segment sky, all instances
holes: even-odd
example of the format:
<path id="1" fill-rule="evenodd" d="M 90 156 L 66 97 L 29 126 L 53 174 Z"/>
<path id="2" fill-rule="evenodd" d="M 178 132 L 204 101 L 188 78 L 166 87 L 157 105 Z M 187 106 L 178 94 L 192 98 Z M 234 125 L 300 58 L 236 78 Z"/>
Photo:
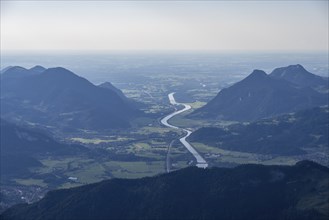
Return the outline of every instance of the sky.
<path id="1" fill-rule="evenodd" d="M 203 1 L 5 1 L 1 0 L 1 51 L 22 50 L 105 50 L 202 50 L 225 51 L 264 51 L 268 50 L 283 51 L 328 51 L 328 1 Z"/>

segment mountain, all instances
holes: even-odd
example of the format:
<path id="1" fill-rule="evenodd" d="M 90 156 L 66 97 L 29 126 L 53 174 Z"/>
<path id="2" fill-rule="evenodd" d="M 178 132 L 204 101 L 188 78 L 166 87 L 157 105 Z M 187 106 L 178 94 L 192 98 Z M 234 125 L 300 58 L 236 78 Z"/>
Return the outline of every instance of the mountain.
<path id="1" fill-rule="evenodd" d="M 217 127 L 207 127 L 201 128 L 192 133 L 189 138 L 189 141 L 196 142 L 200 142 L 208 145 L 230 150 L 262 154 L 291 155 L 305 154 L 305 148 L 309 148 L 316 149 L 323 146 L 324 147 L 329 148 L 328 139 L 329 141 L 329 106 L 325 107 L 317 107 L 312 109 L 304 110 L 291 114 L 286 114 L 253 122 L 246 125 L 242 124 L 238 124 L 232 125 L 224 129 Z"/>
<path id="2" fill-rule="evenodd" d="M 306 70 L 302 65 L 298 64 L 296 65 L 290 65 L 286 67 L 277 68 L 272 71 L 270 75 L 272 77 L 278 79 L 283 79 L 299 86 L 304 87 L 320 88 L 323 87 L 327 89 L 328 89 L 329 85 L 328 84 L 328 78 L 324 78 L 311 73 Z"/>
<path id="3" fill-rule="evenodd" d="M 59 173 L 54 174 L 54 170 L 45 173 L 36 171 L 45 167 L 43 160 L 58 158 L 60 161 L 60 159 L 69 157 L 84 156 L 92 157 L 91 151 L 84 147 L 79 145 L 72 145 L 61 143 L 56 141 L 48 134 L 42 130 L 24 126 L 24 127 L 13 124 L 1 119 L 0 120 L 0 130 L 1 134 L 0 153 L 0 178 L 1 182 L 0 199 L 0 213 L 9 207 L 15 204 L 20 203 L 26 199 L 29 201 L 37 200 L 37 199 L 47 187 L 47 190 L 57 187 L 61 184 L 65 183 L 66 178 L 62 178 L 61 174 Z M 17 179 L 22 179 L 27 180 L 34 178 L 41 180 L 48 185 L 36 191 L 34 191 L 35 185 L 24 186 L 18 183 Z M 33 194 L 28 193 L 33 191 Z"/>
<path id="4" fill-rule="evenodd" d="M 44 132 L 34 129 L 17 126 L 2 119 L 0 120 L 1 136 L 1 180 L 7 179 L 7 177 L 29 175 L 29 168 L 42 166 L 38 159 L 40 156 L 69 155 L 75 155 L 79 153 L 88 151 L 84 147 L 77 145 L 69 145 L 60 143 L 56 141 Z"/>
<path id="5" fill-rule="evenodd" d="M 138 102 L 132 99 L 126 97 L 122 91 L 114 86 L 113 85 L 113 84 L 109 82 L 106 82 L 99 84 L 98 87 L 110 90 L 116 93 L 123 101 L 129 105 L 134 107 L 138 109 L 146 107 L 145 106 L 145 104 Z"/>
<path id="6" fill-rule="evenodd" d="M 127 102 L 113 89 L 105 89 L 94 85 L 85 79 L 76 75 L 72 72 L 61 67 L 45 69 L 39 66 L 30 69 L 26 69 L 21 67 L 13 67 L 4 72 L 1 76 L 1 116 L 9 120 L 21 120 L 58 128 L 71 130 L 82 129 L 91 129 L 95 130 L 102 129 L 128 128 L 130 120 L 142 114 L 139 110 Z"/>
<path id="7" fill-rule="evenodd" d="M 115 92 L 115 93 L 123 99 L 127 99 L 127 98 L 120 89 L 119 89 L 114 86 L 113 85 L 113 84 L 109 82 L 105 82 L 98 85 L 98 86 L 105 89 L 108 89 Z"/>
<path id="8" fill-rule="evenodd" d="M 1 68 L 0 74 L 4 73 L 5 71 L 13 67 L 14 66 L 8 66 L 6 67 L 2 69 Z"/>
<path id="9" fill-rule="evenodd" d="M 16 78 L 21 78 L 37 74 L 41 73 L 45 70 L 47 70 L 44 67 L 40 66 L 36 66 L 29 69 L 27 69 L 23 67 L 18 66 L 14 66 L 12 67 L 8 67 L 3 69 L 2 72 L 1 79 Z"/>
<path id="10" fill-rule="evenodd" d="M 45 71 L 46 69 L 46 68 L 39 65 L 37 65 L 33 67 L 29 70 L 37 73 L 41 73 Z"/>
<path id="11" fill-rule="evenodd" d="M 219 119 L 237 121 L 251 121 L 284 113 L 294 112 L 298 110 L 305 109 L 328 104 L 328 94 L 322 94 L 310 88 L 300 88 L 289 82 L 288 81 L 271 77 L 261 70 L 254 70 L 248 77 L 228 88 L 223 89 L 210 101 L 204 106 L 189 115 L 192 117 Z"/>
<path id="12" fill-rule="evenodd" d="M 48 219 L 74 220 L 95 219 L 177 219 L 222 219 L 241 220 L 249 219 L 258 220 L 262 219 L 273 220 L 283 219 L 292 220 L 328 219 L 329 191 L 328 185 L 329 179 L 329 169 L 310 161 L 302 161 L 293 166 L 242 165 L 234 168 L 221 168 L 201 169 L 194 167 L 184 169 L 167 174 L 139 179 L 114 179 L 80 187 L 49 192 L 42 200 L 32 204 L 21 204 L 8 209 L 1 216 L 3 220 L 18 220 L 23 219 L 27 220 Z"/>

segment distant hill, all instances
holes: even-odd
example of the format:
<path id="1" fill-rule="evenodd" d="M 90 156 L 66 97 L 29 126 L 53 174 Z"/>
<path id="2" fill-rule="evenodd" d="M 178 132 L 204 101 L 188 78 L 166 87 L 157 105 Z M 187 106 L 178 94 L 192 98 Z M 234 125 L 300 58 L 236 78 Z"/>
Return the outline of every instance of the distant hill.
<path id="1" fill-rule="evenodd" d="M 23 204 L 14 206 L 3 213 L 0 219 L 7 220 L 33 220 L 40 219 L 47 220 L 54 219 L 69 220 L 78 220 L 91 219 L 95 220 L 106 219 L 218 219 L 244 220 L 248 219 L 259 220 L 263 219 L 272 220 L 284 219 L 291 220 L 313 220 L 328 219 L 329 191 L 328 185 L 329 179 L 329 169 L 309 161 L 302 161 L 293 166 L 242 165 L 235 168 L 221 168 L 201 169 L 193 167 L 158 176 L 139 179 L 114 179 L 80 187 L 62 190 L 51 191 L 41 200 L 33 204 Z"/>
<path id="2" fill-rule="evenodd" d="M 39 65 L 37 65 L 33 67 L 29 70 L 37 73 L 41 73 L 45 71 L 46 70 L 48 70 L 46 68 Z"/>
<path id="3" fill-rule="evenodd" d="M 25 128 L 18 126 L 1 119 L 0 121 L 1 129 L 1 155 L 0 153 L 1 161 L 1 176 L 2 180 L 7 179 L 7 177 L 20 176 L 20 177 L 29 175 L 29 168 L 42 166 L 38 159 L 41 155 L 46 156 L 75 155 L 88 150 L 80 145 L 70 145 L 59 143 L 42 131 Z"/>
<path id="4" fill-rule="evenodd" d="M 299 86 L 304 87 L 310 87 L 319 89 L 324 88 L 328 89 L 329 85 L 328 82 L 328 78 L 323 78 L 325 77 L 318 76 L 307 71 L 302 65 L 298 64 L 296 65 L 292 65 L 285 67 L 277 68 L 272 71 L 270 75 L 271 77 L 279 79 L 283 79 Z"/>
<path id="5" fill-rule="evenodd" d="M 114 86 L 113 85 L 113 84 L 109 82 L 105 82 L 98 85 L 98 86 L 105 89 L 108 89 L 115 92 L 115 93 L 123 99 L 127 99 L 127 98 L 120 89 L 119 89 Z"/>
<path id="6" fill-rule="evenodd" d="M 300 110 L 328 104 L 328 94 L 320 93 L 310 88 L 306 87 L 301 88 L 296 86 L 290 82 L 282 79 L 277 79 L 267 75 L 264 71 L 258 70 L 254 70 L 248 77 L 228 88 L 222 89 L 215 98 L 210 101 L 204 106 L 189 115 L 192 117 L 219 119 L 237 121 L 251 121 L 284 113 L 294 112 Z"/>
<path id="7" fill-rule="evenodd" d="M 322 146 L 329 148 L 328 139 L 329 141 L 329 108 L 328 107 L 319 107 L 301 111 L 291 114 L 287 114 L 257 121 L 251 123 L 246 125 L 242 124 L 238 124 L 232 125 L 225 129 L 217 127 L 207 127 L 198 129 L 190 135 L 189 140 L 193 142 L 200 142 L 212 146 L 230 150 L 255 153 L 264 154 L 291 155 L 296 155 L 305 153 L 304 148 L 313 148 L 315 149 Z"/>
<path id="8" fill-rule="evenodd" d="M 13 67 L 14 66 L 8 66 L 0 70 L 0 74 L 4 73 L 5 71 Z"/>
<path id="9" fill-rule="evenodd" d="M 106 89 L 108 89 L 114 92 L 123 100 L 129 105 L 133 106 L 138 109 L 141 108 L 145 107 L 146 106 L 142 103 L 136 101 L 132 99 L 127 98 L 121 90 L 115 87 L 112 83 L 108 82 L 105 82 L 100 84 L 97 86 Z"/>
<path id="10" fill-rule="evenodd" d="M 33 75 L 39 74 L 46 70 L 44 67 L 40 66 L 36 66 L 29 69 L 23 68 L 25 67 L 16 66 L 13 66 L 5 68 L 2 71 L 1 79 L 16 78 L 21 78 Z"/>
<path id="11" fill-rule="evenodd" d="M 127 102 L 118 92 L 116 88 L 106 89 L 96 86 L 85 79 L 76 75 L 72 72 L 66 69 L 59 67 L 46 69 L 40 66 L 29 69 L 19 67 L 13 67 L 6 70 L 1 76 L 1 116 L 9 120 L 21 120 L 44 125 L 57 127 L 63 129 L 91 129 L 95 130 L 100 129 L 112 129 L 129 127 L 129 120 L 130 120 L 142 114 L 135 106 Z"/>

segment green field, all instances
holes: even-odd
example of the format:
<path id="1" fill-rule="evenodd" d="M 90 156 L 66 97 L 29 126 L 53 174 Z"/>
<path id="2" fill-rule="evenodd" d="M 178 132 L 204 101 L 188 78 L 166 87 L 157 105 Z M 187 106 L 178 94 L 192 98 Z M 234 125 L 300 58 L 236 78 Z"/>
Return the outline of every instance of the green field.
<path id="1" fill-rule="evenodd" d="M 73 137 L 75 138 L 70 138 L 70 140 L 84 144 L 97 144 L 95 145 L 102 143 L 109 143 L 113 142 L 122 141 L 131 140 L 131 138 L 126 138 L 120 137 L 109 139 L 89 138 L 91 139 L 85 138 Z"/>
<path id="2" fill-rule="evenodd" d="M 136 161 L 138 162 L 123 162 L 112 161 L 104 163 L 111 171 L 112 175 L 117 178 L 138 178 L 148 176 L 152 176 L 161 173 L 162 173 L 166 170 L 164 170 L 165 166 L 164 161 L 146 162 Z"/>
<path id="3" fill-rule="evenodd" d="M 29 178 L 27 179 L 14 179 L 14 181 L 18 184 L 28 186 L 37 186 L 44 187 L 48 185 L 41 179 L 37 179 Z"/>
<path id="4" fill-rule="evenodd" d="M 156 175 L 165 171 L 165 160 L 149 161 L 107 161 L 88 159 L 77 157 L 68 157 L 63 159 L 53 158 L 45 159 L 41 161 L 44 166 L 33 170 L 34 173 L 42 175 L 43 174 L 50 174 L 52 173 L 61 178 L 64 183 L 58 187 L 62 188 L 72 187 L 74 186 L 98 182 L 105 179 L 115 178 L 140 178 L 140 177 Z M 25 185 L 35 185 L 43 187 L 48 186 L 40 179 L 34 179 L 14 179 L 18 184 Z M 70 177 L 77 178 L 77 181 L 72 181 L 68 179 Z M 154 157 L 154 155 L 149 155 L 150 157 Z"/>
<path id="5" fill-rule="evenodd" d="M 135 143 L 129 147 L 130 148 L 126 151 L 129 153 L 132 153 L 137 156 L 151 158 L 155 160 L 164 160 L 165 158 L 165 154 L 167 150 L 167 144 L 164 143 L 160 145 L 157 144 L 157 145 L 150 143 L 146 143 L 138 142 L 140 143 Z"/>
<path id="6" fill-rule="evenodd" d="M 195 102 L 189 103 L 184 103 L 190 105 L 192 108 L 194 110 L 204 106 L 206 103 L 207 102 L 196 101 Z"/>
<path id="7" fill-rule="evenodd" d="M 201 143 L 193 142 L 192 144 L 196 149 L 198 151 L 203 155 L 207 161 L 210 161 L 214 166 L 218 163 L 224 163 L 241 164 L 252 163 L 256 164 L 279 165 L 292 165 L 296 163 L 299 159 L 295 157 L 282 156 L 278 156 L 266 155 L 250 153 L 234 151 L 231 151 L 209 146 Z M 214 155 L 214 157 L 210 156 Z"/>

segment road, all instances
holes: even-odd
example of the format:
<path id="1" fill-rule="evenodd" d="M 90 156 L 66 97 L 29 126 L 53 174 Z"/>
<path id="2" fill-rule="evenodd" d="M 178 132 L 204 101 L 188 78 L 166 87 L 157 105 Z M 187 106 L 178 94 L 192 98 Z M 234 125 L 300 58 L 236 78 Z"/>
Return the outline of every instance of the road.
<path id="1" fill-rule="evenodd" d="M 166 116 L 162 119 L 161 118 L 161 123 L 166 126 L 171 128 L 181 130 L 185 132 L 186 134 L 185 136 L 180 138 L 179 140 L 195 158 L 197 163 L 196 166 L 200 168 L 204 168 L 208 167 L 208 163 L 205 160 L 194 148 L 186 139 L 193 132 L 189 130 L 184 128 L 180 128 L 171 124 L 169 124 L 168 120 L 175 116 L 184 112 L 192 108 L 190 107 L 192 106 L 182 103 L 177 103 L 174 97 L 174 93 L 169 93 L 168 96 L 170 103 L 171 104 L 175 106 L 180 106 L 180 105 L 184 106 L 184 108 L 180 110 L 176 110 L 172 113 Z M 169 172 L 169 168 L 168 170 L 169 165 L 167 163 L 167 172 Z M 167 162 L 169 161 L 167 156 Z M 167 152 L 170 153 L 170 151 Z"/>

